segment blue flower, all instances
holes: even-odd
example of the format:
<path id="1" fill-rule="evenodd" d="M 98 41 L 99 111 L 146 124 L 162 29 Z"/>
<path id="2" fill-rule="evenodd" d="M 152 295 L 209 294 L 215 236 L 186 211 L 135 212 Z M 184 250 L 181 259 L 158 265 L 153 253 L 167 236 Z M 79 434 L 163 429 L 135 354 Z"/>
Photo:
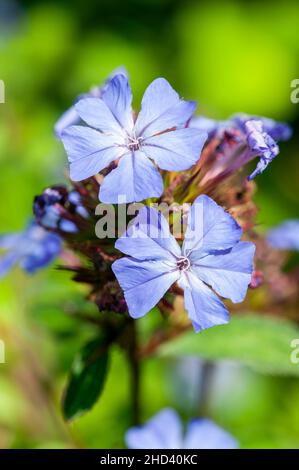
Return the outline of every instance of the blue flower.
<path id="1" fill-rule="evenodd" d="M 261 121 L 265 132 L 276 141 L 285 141 L 291 138 L 292 134 L 292 130 L 290 126 L 283 122 L 279 122 L 266 117 L 254 115 L 250 115 L 243 113 L 236 113 L 226 120 L 216 120 L 202 116 L 196 116 L 190 121 L 190 126 L 198 128 L 208 132 L 210 138 L 217 132 L 225 130 L 234 129 L 244 130 L 245 123 L 251 120 Z"/>
<path id="2" fill-rule="evenodd" d="M 7 234 L 0 237 L 0 248 L 7 252 L 0 259 L 0 278 L 5 276 L 12 267 L 17 264 L 25 271 L 28 273 L 33 273 L 37 270 L 46 266 L 51 263 L 60 252 L 62 247 L 61 240 L 59 236 L 55 234 L 47 232 L 45 229 L 34 223 L 31 223 L 23 232 Z"/>
<path id="3" fill-rule="evenodd" d="M 147 198 L 160 196 L 163 191 L 163 180 L 152 160 L 163 170 L 180 171 L 188 169 L 198 160 L 206 138 L 206 133 L 198 130 L 184 127 L 196 108 L 195 102 L 182 101 L 165 79 L 159 78 L 153 81 L 146 90 L 142 100 L 141 110 L 135 121 L 132 109 L 132 92 L 126 76 L 118 74 L 109 81 L 101 98 L 86 98 L 79 101 L 74 107 L 87 126 L 71 126 L 63 131 L 62 138 L 70 164 L 70 177 L 76 182 L 95 175 L 116 161 L 117 165 L 104 179 L 101 185 L 99 197 L 101 201 L 108 203 L 118 203 L 120 195 L 123 202 L 141 201 Z"/>
<path id="4" fill-rule="evenodd" d="M 84 218 L 88 218 L 88 212 L 82 204 L 80 194 L 75 190 L 68 192 L 66 188 L 62 186 L 55 186 L 48 188 L 40 195 L 35 197 L 33 205 L 33 211 L 37 220 L 43 227 L 55 230 L 56 229 L 69 233 L 74 233 L 78 232 L 78 228 L 74 222 L 65 217 L 70 217 L 74 214 L 77 214 Z"/>
<path id="5" fill-rule="evenodd" d="M 267 237 L 268 243 L 273 247 L 278 249 L 287 250 L 294 250 L 299 251 L 299 220 L 294 219 L 292 220 L 288 220 L 279 225 L 268 232 Z"/>
<path id="6" fill-rule="evenodd" d="M 279 148 L 271 136 L 264 131 L 262 121 L 250 120 L 245 123 L 245 131 L 246 133 L 248 146 L 254 156 L 259 156 L 261 157 L 255 169 L 248 178 L 250 180 L 254 179 L 258 174 L 262 173 L 271 161 L 277 156 L 279 152 Z"/>
<path id="7" fill-rule="evenodd" d="M 62 132 L 68 127 L 74 125 L 79 124 L 81 120 L 79 115 L 76 110 L 75 103 L 79 101 L 80 99 L 87 98 L 91 97 L 100 98 L 105 90 L 110 80 L 117 74 L 122 74 L 127 76 L 127 71 L 123 67 L 119 67 L 118 69 L 111 73 L 111 74 L 105 82 L 105 83 L 98 86 L 92 88 L 88 93 L 84 93 L 80 95 L 76 98 L 75 102 L 70 108 L 65 111 L 57 121 L 54 126 L 54 132 L 57 138 L 61 139 Z"/>
<path id="8" fill-rule="evenodd" d="M 131 449 L 233 449 L 238 448 L 238 443 L 230 434 L 208 419 L 195 419 L 189 422 L 185 435 L 183 432 L 183 427 L 180 419 L 178 415 L 173 409 L 165 408 L 152 418 L 143 426 L 134 427 L 128 430 L 125 437 L 127 447 Z"/>
<path id="9" fill-rule="evenodd" d="M 288 140 L 291 136 L 292 132 L 290 127 L 286 124 L 282 122 L 277 122 L 268 118 L 243 114 L 237 114 L 232 116 L 227 120 L 218 121 L 201 116 L 193 118 L 190 123 L 190 127 L 200 129 L 209 133 L 209 140 L 216 136 L 220 138 L 226 135 L 227 132 L 234 131 L 233 136 L 237 145 L 242 146 L 246 145 L 244 152 L 237 155 L 234 160 L 229 163 L 231 167 L 234 171 L 247 163 L 256 157 L 261 157 L 256 168 L 247 179 L 251 180 L 259 174 L 263 172 L 268 165 L 279 153 L 279 148 L 275 141 Z"/>
<path id="10" fill-rule="evenodd" d="M 214 292 L 235 302 L 241 302 L 245 297 L 253 268 L 254 244 L 249 242 L 240 242 L 242 231 L 236 221 L 209 197 L 202 195 L 197 198 L 191 207 L 184 241 L 181 248 L 170 232 L 169 226 L 166 220 L 156 209 L 143 207 L 124 235 L 117 240 L 115 247 L 131 257 L 120 258 L 113 263 L 112 268 L 123 290 L 130 315 L 134 318 L 142 317 L 153 308 L 175 282 L 184 290 L 185 306 L 196 332 L 217 325 L 227 323 L 229 319 L 229 314 L 225 306 Z"/>
<path id="11" fill-rule="evenodd" d="M 261 121 L 262 123 L 264 132 L 265 132 L 276 141 L 285 141 L 290 139 L 292 135 L 292 131 L 291 127 L 287 124 L 283 122 L 276 121 L 272 119 L 265 117 L 261 116 L 249 115 L 240 113 L 232 116 L 231 121 L 234 125 L 240 128 L 247 122 L 250 120 Z"/>

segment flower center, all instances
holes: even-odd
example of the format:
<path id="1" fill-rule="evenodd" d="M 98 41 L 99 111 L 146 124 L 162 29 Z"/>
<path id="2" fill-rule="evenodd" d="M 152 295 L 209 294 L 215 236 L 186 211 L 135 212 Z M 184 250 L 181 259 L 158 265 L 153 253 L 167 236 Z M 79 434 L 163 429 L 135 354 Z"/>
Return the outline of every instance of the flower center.
<path id="1" fill-rule="evenodd" d="M 139 138 L 129 136 L 127 140 L 127 147 L 132 151 L 136 151 L 140 149 L 141 145 L 142 138 L 141 137 L 137 137 Z"/>
<path id="2" fill-rule="evenodd" d="M 190 267 L 190 259 L 189 261 L 188 257 L 182 256 L 177 259 L 177 266 L 180 271 L 185 271 L 189 269 Z"/>

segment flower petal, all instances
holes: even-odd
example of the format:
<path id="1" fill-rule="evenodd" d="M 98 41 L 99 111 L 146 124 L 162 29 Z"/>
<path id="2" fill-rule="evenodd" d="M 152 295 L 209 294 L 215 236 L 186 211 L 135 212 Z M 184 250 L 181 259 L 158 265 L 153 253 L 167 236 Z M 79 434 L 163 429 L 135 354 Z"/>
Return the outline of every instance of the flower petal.
<path id="1" fill-rule="evenodd" d="M 18 233 L 9 233 L 0 236 L 0 248 L 3 249 L 12 249 L 15 245 L 16 247 L 20 238 L 20 234 Z"/>
<path id="2" fill-rule="evenodd" d="M 6 275 L 19 260 L 19 253 L 15 252 L 9 252 L 4 255 L 5 256 L 0 257 L 0 279 Z"/>
<path id="3" fill-rule="evenodd" d="M 133 124 L 132 103 L 132 91 L 128 81 L 128 77 L 123 74 L 118 74 L 109 80 L 103 93 L 102 98 L 108 107 L 119 124 L 128 131 L 133 129 L 134 122 Z"/>
<path id="4" fill-rule="evenodd" d="M 125 437 L 127 447 L 131 449 L 181 449 L 183 440 L 182 435 L 182 426 L 179 417 L 175 411 L 169 408 L 166 408 L 161 411 L 144 425 L 142 426 L 134 427 L 128 430 Z"/>
<path id="5" fill-rule="evenodd" d="M 125 257 L 113 262 L 112 269 L 118 281 L 124 292 L 124 295 L 127 303 L 130 316 L 134 318 L 142 317 L 152 309 L 164 295 L 173 283 L 179 278 L 179 271 L 169 271 L 169 265 L 164 261 L 159 260 L 153 261 L 139 261 L 132 258 Z"/>
<path id="6" fill-rule="evenodd" d="M 225 306 L 220 299 L 216 296 L 214 292 L 199 279 L 192 272 L 188 271 L 179 281 L 179 285 L 184 289 L 184 297 L 185 307 L 192 322 L 194 328 L 196 332 L 215 326 L 228 323 L 229 319 L 229 314 Z"/>
<path id="7" fill-rule="evenodd" d="M 135 124 L 136 135 L 147 137 L 174 127 L 177 127 L 185 125 L 193 113 L 196 107 L 196 103 L 180 100 L 179 96 L 166 80 L 163 78 L 158 78 L 149 85 L 144 94 L 142 101 L 141 109 Z"/>
<path id="8" fill-rule="evenodd" d="M 206 419 L 195 419 L 189 423 L 187 431 L 184 442 L 184 449 L 233 449 L 238 448 L 238 444 L 236 440 L 227 432 L 214 423 L 210 420 Z"/>
<path id="9" fill-rule="evenodd" d="M 119 162 L 118 167 L 109 173 L 105 178 L 100 189 L 99 197 L 102 202 L 109 203 L 127 202 L 125 203 L 141 201 L 148 198 L 161 196 L 163 189 L 163 181 L 161 176 L 152 162 L 139 150 L 134 153 L 125 155 Z"/>
<path id="10" fill-rule="evenodd" d="M 175 257 L 181 255 L 181 251 L 180 247 L 170 231 L 169 224 L 163 215 L 155 209 L 146 206 L 141 209 L 136 217 L 131 221 L 128 229 L 116 242 L 115 247 L 122 252 L 139 260 L 154 259 L 167 259 L 171 262 L 175 263 Z"/>
<path id="11" fill-rule="evenodd" d="M 54 129 L 55 136 L 59 139 L 61 138 L 62 133 L 67 127 L 81 123 L 80 122 L 80 118 L 76 110 L 74 105 L 62 114 L 55 124 Z"/>
<path id="12" fill-rule="evenodd" d="M 235 303 L 243 301 L 246 295 L 247 289 L 251 281 L 251 277 L 253 269 L 253 260 L 255 249 L 255 244 L 248 242 L 240 242 L 227 253 L 221 254 L 209 255 L 201 259 L 198 265 L 192 265 L 192 268 L 200 279 L 213 288 L 220 296 L 231 299 Z"/>
<path id="13" fill-rule="evenodd" d="M 201 195 L 193 202 L 189 215 L 187 228 L 183 245 L 183 252 L 190 257 L 190 262 L 196 262 L 205 254 L 217 251 L 226 250 L 232 248 L 240 239 L 242 234 L 242 230 L 233 217 L 229 214 L 220 206 L 215 203 L 212 199 L 205 195 Z"/>
<path id="14" fill-rule="evenodd" d="M 152 158 L 161 169 L 171 171 L 180 171 L 188 169 L 198 161 L 204 144 L 207 138 L 207 134 L 196 129 L 184 128 L 172 132 L 168 132 L 147 138 L 143 143 L 142 148 L 149 158 Z"/>
<path id="15" fill-rule="evenodd" d="M 291 219 L 285 221 L 281 224 L 275 227 L 268 232 L 267 236 L 267 240 L 270 245 L 274 248 L 285 250 L 294 250 L 299 251 L 299 219 Z"/>
<path id="16" fill-rule="evenodd" d="M 120 124 L 115 117 L 105 102 L 100 98 L 91 97 L 89 98 L 84 98 L 80 100 L 75 104 L 75 108 L 80 118 L 90 126 L 103 132 L 108 133 L 124 136 L 124 132 Z"/>
<path id="17" fill-rule="evenodd" d="M 68 159 L 70 163 L 70 176 L 73 181 L 78 181 L 83 180 L 95 175 L 109 165 L 112 161 L 117 159 L 124 153 L 125 149 L 116 145 L 114 136 L 103 134 L 96 130 L 81 126 L 71 126 L 64 130 L 62 134 L 62 141 L 68 156 Z"/>

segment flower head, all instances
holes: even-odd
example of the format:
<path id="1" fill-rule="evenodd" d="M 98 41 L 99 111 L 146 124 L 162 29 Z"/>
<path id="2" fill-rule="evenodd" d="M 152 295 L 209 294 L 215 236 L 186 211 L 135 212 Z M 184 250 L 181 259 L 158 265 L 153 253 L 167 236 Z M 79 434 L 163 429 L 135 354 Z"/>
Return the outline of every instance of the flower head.
<path id="1" fill-rule="evenodd" d="M 6 275 L 9 270 L 15 265 L 18 264 L 22 269 L 28 273 L 33 273 L 37 270 L 46 266 L 51 263 L 60 252 L 62 247 L 61 242 L 61 238 L 56 234 L 47 232 L 45 229 L 35 223 L 31 223 L 23 232 L 7 234 L 0 237 L 0 248 L 6 251 L 0 260 L 0 278 Z"/>
<path id="2" fill-rule="evenodd" d="M 189 422 L 185 435 L 183 432 L 183 427 L 180 419 L 178 415 L 173 409 L 165 408 L 152 418 L 143 426 L 134 427 L 128 430 L 125 437 L 127 447 L 133 449 L 234 449 L 238 447 L 238 443 L 230 434 L 208 419 L 195 419 Z"/>
<path id="3" fill-rule="evenodd" d="M 190 123 L 190 126 L 208 132 L 209 140 L 216 138 L 220 140 L 218 147 L 219 153 L 208 177 L 214 177 L 222 173 L 227 175 L 231 174 L 255 158 L 260 156 L 260 159 L 255 170 L 251 173 L 248 179 L 253 179 L 259 174 L 263 172 L 268 165 L 279 152 L 279 148 L 276 142 L 280 140 L 288 140 L 291 136 L 292 132 L 290 127 L 286 124 L 282 122 L 277 122 L 268 118 L 243 114 L 235 114 L 227 120 L 218 121 L 201 116 L 193 118 Z"/>
<path id="4" fill-rule="evenodd" d="M 123 290 L 130 315 L 134 318 L 141 317 L 154 307 L 176 281 L 184 291 L 185 306 L 196 332 L 203 329 L 229 322 L 228 310 L 214 292 L 235 302 L 240 302 L 244 299 L 250 281 L 253 268 L 254 243 L 240 242 L 242 231 L 236 221 L 209 197 L 202 195 L 196 199 L 190 210 L 185 238 L 181 248 L 171 233 L 167 221 L 157 210 L 147 207 L 141 209 L 126 233 L 116 241 L 116 248 L 130 256 L 121 258 L 113 263 L 112 268 Z"/>
<path id="5" fill-rule="evenodd" d="M 268 243 L 274 248 L 285 250 L 294 250 L 299 251 L 299 220 L 294 219 L 292 220 L 288 220 L 279 225 L 268 232 L 267 237 Z"/>
<path id="6" fill-rule="evenodd" d="M 117 163 L 101 184 L 99 196 L 100 200 L 107 203 L 118 203 L 120 195 L 127 202 L 140 201 L 147 198 L 160 196 L 163 191 L 163 180 L 154 163 L 163 170 L 180 171 L 188 169 L 198 160 L 207 135 L 202 131 L 185 127 L 196 107 L 195 103 L 182 100 L 165 79 L 159 78 L 153 81 L 146 90 L 142 100 L 141 110 L 135 121 L 132 109 L 132 93 L 127 77 L 121 73 L 110 79 L 100 98 L 83 98 L 75 105 L 76 111 L 87 126 L 70 126 L 62 132 L 62 140 L 66 150 L 70 164 L 70 177 L 76 182 L 95 175 L 106 168 L 113 162 Z"/>
<path id="7" fill-rule="evenodd" d="M 40 195 L 35 197 L 33 205 L 33 211 L 39 224 L 46 228 L 53 229 L 58 229 L 64 232 L 71 233 L 76 233 L 78 229 L 75 223 L 66 217 L 76 214 L 84 218 L 88 218 L 88 213 L 82 204 L 80 194 L 74 190 L 70 192 L 63 186 L 54 186 L 44 190 L 44 192 Z"/>

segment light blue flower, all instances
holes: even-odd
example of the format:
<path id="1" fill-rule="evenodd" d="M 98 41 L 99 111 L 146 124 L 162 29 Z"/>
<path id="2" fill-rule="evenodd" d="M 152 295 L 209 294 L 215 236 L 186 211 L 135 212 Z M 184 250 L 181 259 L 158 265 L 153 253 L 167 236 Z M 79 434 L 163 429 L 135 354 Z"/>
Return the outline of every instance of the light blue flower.
<path id="1" fill-rule="evenodd" d="M 271 119 L 266 117 L 241 113 L 237 113 L 225 120 L 217 120 L 201 116 L 196 116 L 190 121 L 190 126 L 198 128 L 208 132 L 209 136 L 213 136 L 216 132 L 225 130 L 234 129 L 244 130 L 245 123 L 251 120 L 261 121 L 265 132 L 276 141 L 285 141 L 291 138 L 292 134 L 292 129 L 288 124 Z"/>
<path id="2" fill-rule="evenodd" d="M 126 446 L 131 449 L 234 449 L 239 447 L 237 442 L 230 434 L 208 419 L 194 419 L 189 423 L 185 435 L 183 432 L 183 427 L 180 419 L 178 415 L 173 409 L 165 408 L 152 418 L 143 426 L 134 427 L 128 430 L 125 436 Z"/>
<path id="3" fill-rule="evenodd" d="M 130 315 L 134 318 L 142 317 L 154 307 L 175 282 L 184 290 L 185 306 L 196 332 L 217 325 L 227 323 L 229 319 L 229 314 L 224 304 L 214 292 L 235 302 L 243 301 L 250 281 L 253 268 L 254 244 L 249 242 L 240 242 L 242 231 L 236 221 L 209 197 L 202 195 L 197 198 L 191 207 L 184 241 L 181 248 L 170 232 L 169 226 L 163 215 L 153 208 L 143 207 L 124 235 L 117 240 L 115 247 L 131 257 L 124 257 L 114 262 L 112 268 L 123 290 Z"/>
<path id="4" fill-rule="evenodd" d="M 7 251 L 0 259 L 0 278 L 5 276 L 12 267 L 18 264 L 22 269 L 28 273 L 33 273 L 37 270 L 46 266 L 52 262 L 61 251 L 62 245 L 60 237 L 55 234 L 47 232 L 45 229 L 34 223 L 31 223 L 23 232 L 7 234 L 0 237 L 0 249 Z"/>
<path id="5" fill-rule="evenodd" d="M 253 156 L 260 156 L 260 159 L 255 169 L 248 178 L 250 180 L 254 179 L 258 174 L 262 173 L 271 161 L 277 156 L 279 152 L 279 148 L 271 136 L 264 131 L 263 125 L 262 121 L 250 120 L 245 123 L 245 131 L 246 133 L 248 146 L 251 151 Z"/>
<path id="6" fill-rule="evenodd" d="M 245 151 L 238 154 L 235 158 L 238 160 L 229 161 L 229 166 L 235 171 L 256 157 L 261 157 L 256 168 L 248 178 L 250 180 L 254 178 L 265 170 L 268 165 L 279 153 L 279 148 L 276 141 L 287 140 L 291 137 L 292 133 L 291 128 L 286 124 L 282 122 L 277 122 L 269 118 L 248 115 L 239 113 L 232 116 L 227 120 L 222 120 L 218 121 L 201 116 L 193 118 L 190 123 L 190 127 L 200 129 L 207 132 L 210 139 L 216 136 L 220 138 L 226 134 L 232 132 L 236 145 L 245 146 Z M 223 165 L 224 158 L 221 159 Z"/>
<path id="7" fill-rule="evenodd" d="M 269 244 L 273 247 L 278 249 L 287 250 L 292 250 L 299 251 L 299 219 L 290 219 L 292 220 L 287 220 L 278 226 L 269 231 L 267 235 L 267 239 Z"/>
<path id="8" fill-rule="evenodd" d="M 132 92 L 126 76 L 118 74 L 109 81 L 100 98 L 86 98 L 79 101 L 74 107 L 87 126 L 70 126 L 62 132 L 62 140 L 66 150 L 70 164 L 70 175 L 72 180 L 79 181 L 95 175 L 114 162 L 118 164 L 105 178 L 100 188 L 99 199 L 106 203 L 118 203 L 121 196 L 123 202 L 132 202 L 160 196 L 163 191 L 163 180 L 154 163 L 163 170 L 180 171 L 190 168 L 198 160 L 207 135 L 202 131 L 185 127 L 196 107 L 195 102 L 182 101 L 165 79 L 159 78 L 153 81 L 146 90 L 142 100 L 141 110 L 135 121 L 132 109 Z"/>

